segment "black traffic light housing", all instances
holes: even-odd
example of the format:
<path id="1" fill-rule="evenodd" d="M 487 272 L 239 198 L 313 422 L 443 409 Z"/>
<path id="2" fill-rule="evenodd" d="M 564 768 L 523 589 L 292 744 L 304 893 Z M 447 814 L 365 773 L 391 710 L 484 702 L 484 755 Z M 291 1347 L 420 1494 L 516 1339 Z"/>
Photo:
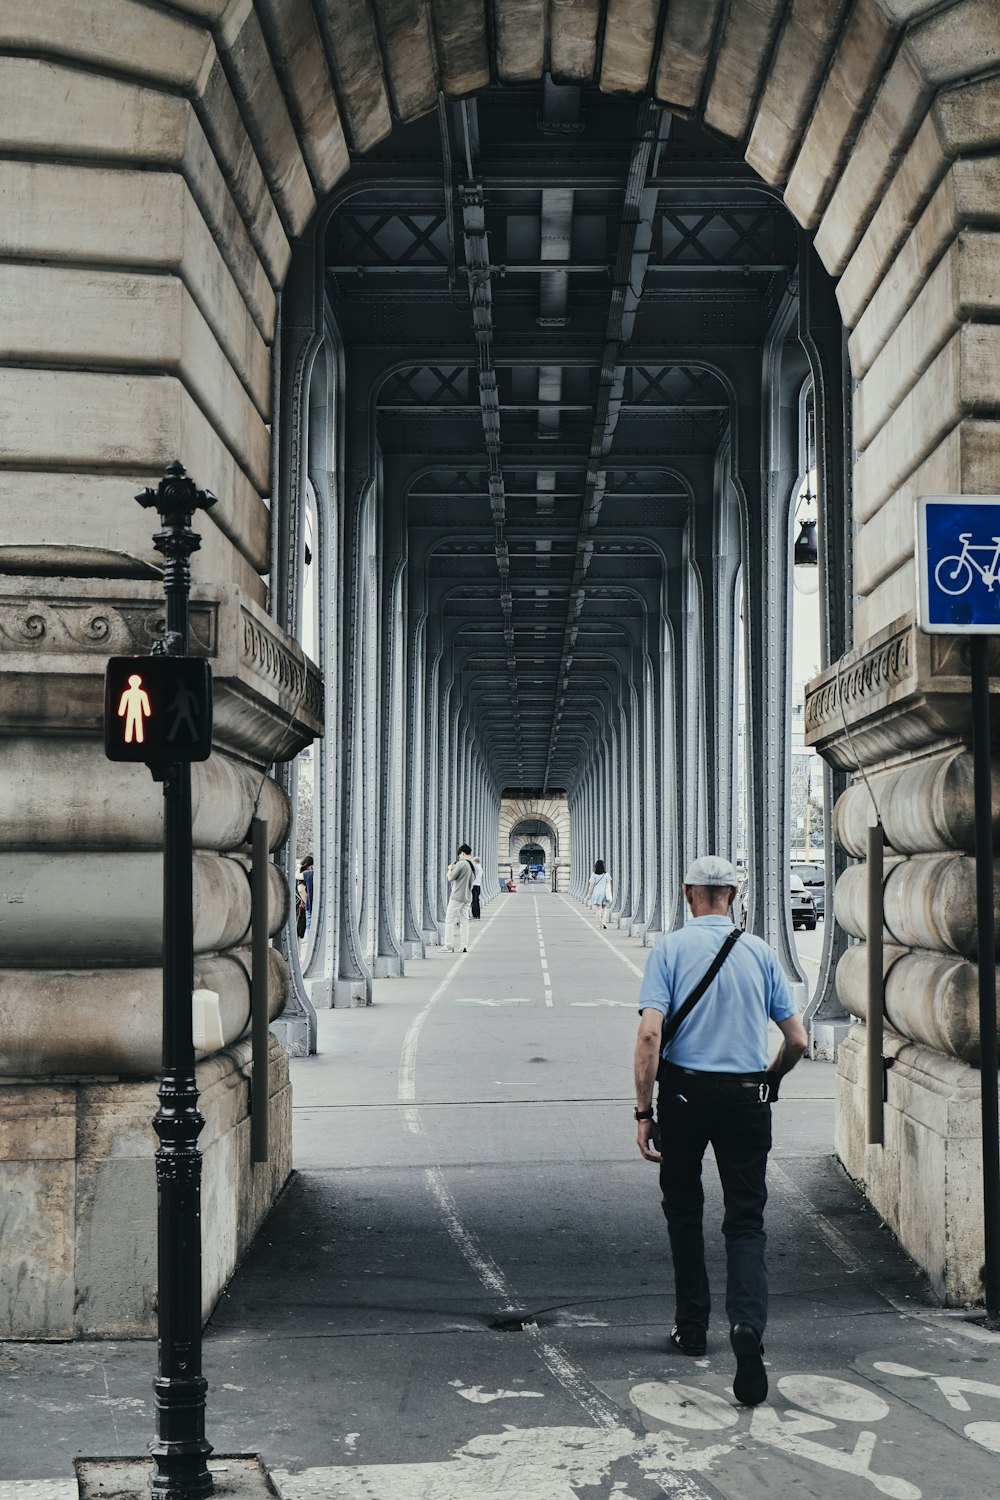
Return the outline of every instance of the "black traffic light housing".
<path id="1" fill-rule="evenodd" d="M 202 658 L 179 656 L 111 657 L 106 668 L 104 722 L 105 752 L 109 760 L 161 765 L 208 760 L 212 746 L 212 686 L 210 662 Z"/>

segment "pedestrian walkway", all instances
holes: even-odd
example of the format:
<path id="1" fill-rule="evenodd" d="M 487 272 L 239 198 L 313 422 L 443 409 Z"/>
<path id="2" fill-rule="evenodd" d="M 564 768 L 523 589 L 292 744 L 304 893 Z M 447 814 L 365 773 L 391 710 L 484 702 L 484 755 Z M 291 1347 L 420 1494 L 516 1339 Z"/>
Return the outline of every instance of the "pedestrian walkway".
<path id="1" fill-rule="evenodd" d="M 631 1066 L 643 948 L 620 931 L 599 932 L 578 902 L 529 887 L 491 902 L 465 956 L 433 950 L 402 979 L 379 981 L 373 1008 L 322 1013 L 320 1057 L 294 1061 L 296 1175 L 216 1310 L 205 1339 L 209 1436 L 219 1453 L 260 1452 L 282 1500 L 624 1500 L 773 1500 L 774 1496 L 948 1500 L 995 1492 L 1000 1438 L 1000 1341 L 934 1306 L 920 1277 L 849 1184 L 831 1156 L 834 1069 L 805 1062 L 787 1081 L 776 1109 L 768 1226 L 773 1305 L 766 1343 L 772 1398 L 752 1411 L 735 1406 L 722 1300 L 721 1198 L 711 1162 L 706 1168 L 708 1262 L 717 1303 L 706 1358 L 690 1360 L 667 1347 L 672 1311 L 668 1255 L 655 1174 L 633 1145 Z M 150 1435 L 154 1346 L 132 1343 L 0 1346 L 0 1500 L 75 1499 L 73 1456 L 141 1454 Z"/>

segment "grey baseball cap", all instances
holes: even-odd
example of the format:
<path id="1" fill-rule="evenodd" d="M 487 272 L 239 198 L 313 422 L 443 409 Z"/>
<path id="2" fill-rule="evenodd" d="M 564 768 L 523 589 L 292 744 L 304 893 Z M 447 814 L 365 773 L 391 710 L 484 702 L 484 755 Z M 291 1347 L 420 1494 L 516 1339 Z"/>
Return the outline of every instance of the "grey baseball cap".
<path id="1" fill-rule="evenodd" d="M 719 856 L 709 855 L 694 860 L 688 867 L 683 879 L 683 884 L 687 886 L 710 886 L 739 888 L 740 881 L 734 866 L 731 862 Z"/>

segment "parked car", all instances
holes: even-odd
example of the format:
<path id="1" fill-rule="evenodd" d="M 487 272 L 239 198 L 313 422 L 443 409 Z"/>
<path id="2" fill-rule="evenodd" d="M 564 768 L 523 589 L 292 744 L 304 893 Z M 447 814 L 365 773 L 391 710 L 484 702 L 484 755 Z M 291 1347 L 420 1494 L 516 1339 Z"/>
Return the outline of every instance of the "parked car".
<path id="1" fill-rule="evenodd" d="M 790 901 L 793 925 L 793 929 L 802 926 L 809 930 L 815 930 L 817 923 L 817 912 L 815 902 L 812 895 L 798 876 L 793 873 L 790 877 Z M 745 931 L 747 918 L 747 904 L 749 881 L 745 879 L 740 886 L 732 908 L 734 922 Z"/>
<path id="2" fill-rule="evenodd" d="M 825 918 L 825 892 L 826 878 L 825 865 L 821 862 L 804 861 L 793 863 L 792 874 L 799 877 L 813 898 L 818 918 Z"/>
<path id="3" fill-rule="evenodd" d="M 808 930 L 815 930 L 817 923 L 817 913 L 814 899 L 799 876 L 793 873 L 790 876 L 790 900 L 793 929 L 801 925 Z"/>

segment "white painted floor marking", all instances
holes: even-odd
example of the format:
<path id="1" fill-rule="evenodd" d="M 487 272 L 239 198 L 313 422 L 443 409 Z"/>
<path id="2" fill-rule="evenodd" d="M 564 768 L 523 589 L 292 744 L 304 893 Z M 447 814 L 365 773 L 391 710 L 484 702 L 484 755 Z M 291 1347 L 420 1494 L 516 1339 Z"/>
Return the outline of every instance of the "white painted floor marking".
<path id="1" fill-rule="evenodd" d="M 756 1441 L 793 1457 L 803 1458 L 822 1466 L 868 1480 L 877 1490 L 895 1500 L 921 1500 L 922 1490 L 903 1478 L 874 1472 L 870 1466 L 877 1440 L 876 1433 L 865 1430 L 858 1434 L 852 1452 L 847 1452 L 812 1440 L 811 1433 L 837 1431 L 836 1424 L 821 1417 L 792 1410 L 781 1413 L 762 1405 L 752 1411 L 750 1434 Z"/>
<path id="2" fill-rule="evenodd" d="M 649 1416 L 683 1429 L 717 1433 L 730 1432 L 727 1443 L 708 1449 L 714 1456 L 746 1449 L 747 1441 L 758 1443 L 774 1451 L 863 1479 L 894 1500 L 921 1500 L 921 1489 L 902 1477 L 873 1471 L 871 1464 L 877 1441 L 876 1432 L 845 1433 L 852 1447 L 848 1449 L 813 1440 L 816 1433 L 841 1433 L 837 1422 L 879 1422 L 890 1414 L 889 1404 L 869 1387 L 818 1375 L 801 1374 L 783 1377 L 776 1383 L 784 1396 L 811 1404 L 812 1411 L 759 1406 L 749 1414 L 749 1431 L 733 1431 L 742 1424 L 743 1414 L 726 1399 L 709 1390 L 673 1382 L 645 1382 L 633 1388 L 629 1395 L 638 1408 Z"/>
<path id="3" fill-rule="evenodd" d="M 567 1002 L 572 1006 L 588 1008 L 599 1007 L 623 1007 L 636 1010 L 636 1000 L 623 1000 L 607 998 L 599 998 L 591 1000 L 579 1000 Z"/>
<path id="4" fill-rule="evenodd" d="M 964 1413 L 972 1410 L 964 1393 L 1000 1400 L 1000 1385 L 950 1376 L 942 1376 L 897 1363 L 877 1361 L 873 1367 L 881 1373 L 907 1379 L 926 1379 L 936 1386 L 952 1408 Z"/>
<path id="5" fill-rule="evenodd" d="M 975 1422 L 967 1424 L 964 1428 L 965 1435 L 980 1446 L 993 1453 L 1000 1455 L 1000 1423 L 990 1422 Z"/>
<path id="6" fill-rule="evenodd" d="M 653 1381 L 638 1384 L 630 1390 L 630 1398 L 639 1410 L 658 1421 L 664 1421 L 676 1426 L 702 1431 L 722 1431 L 737 1425 L 740 1420 L 739 1410 L 731 1402 L 709 1391 L 672 1381 L 668 1383 Z"/>
<path id="7" fill-rule="evenodd" d="M 597 929 L 587 919 L 570 900 L 560 893 L 559 898 L 584 924 L 591 933 L 607 946 L 637 977 L 642 978 L 643 970 L 636 966 L 628 957 Z"/>
<path id="8" fill-rule="evenodd" d="M 963 1413 L 971 1412 L 972 1408 L 966 1397 L 970 1395 L 987 1399 L 1000 1399 L 1000 1385 L 952 1376 L 944 1376 L 888 1361 L 876 1361 L 873 1368 L 884 1374 L 904 1379 L 926 1379 L 936 1386 L 951 1408 Z M 1000 1422 L 979 1420 L 965 1424 L 963 1432 L 968 1439 L 991 1453 L 1000 1454 Z"/>
<path id="9" fill-rule="evenodd" d="M 860 1480 L 891 1500 L 921 1500 L 922 1491 L 910 1480 L 872 1468 L 879 1437 L 873 1430 L 852 1431 L 847 1424 L 882 1422 L 892 1412 L 889 1403 L 869 1386 L 808 1372 L 781 1376 L 776 1388 L 798 1407 L 760 1406 L 748 1412 L 735 1407 L 727 1394 L 678 1382 L 642 1382 L 629 1393 L 637 1409 L 667 1427 L 638 1436 L 621 1425 L 616 1410 L 584 1380 L 563 1353 L 527 1326 L 535 1348 L 564 1386 L 581 1401 L 594 1423 L 592 1427 L 512 1427 L 473 1438 L 442 1463 L 317 1468 L 296 1476 L 280 1470 L 273 1475 L 285 1500 L 388 1500 L 524 1500 L 571 1500 L 578 1488 L 595 1487 L 609 1480 L 613 1463 L 627 1458 L 664 1491 L 685 1500 L 705 1500 L 694 1474 L 711 1474 L 721 1459 L 735 1454 L 742 1463 L 749 1448 L 761 1447 L 798 1465 L 804 1462 Z M 967 1396 L 1000 1399 L 1000 1385 L 948 1376 L 889 1362 L 879 1362 L 875 1368 L 892 1377 L 930 1381 L 954 1409 L 969 1410 Z M 1000 1455 L 1000 1422 L 972 1421 L 963 1428 L 965 1438 L 987 1452 Z M 477 1403 L 541 1394 L 527 1391 L 489 1391 L 452 1382 L 459 1395 Z M 611 1493 L 618 1500 L 627 1495 L 627 1481 L 619 1480 Z M 458 1217 L 445 1188 L 451 1218 Z"/>
<path id="10" fill-rule="evenodd" d="M 505 1426 L 503 1431 L 474 1437 L 445 1462 L 310 1469 L 299 1475 L 276 1469 L 271 1476 L 283 1500 L 396 1500 L 578 1500 L 579 1490 L 608 1486 L 612 1465 L 622 1460 L 632 1460 L 647 1479 L 678 1500 L 707 1500 L 693 1473 L 710 1471 L 716 1460 L 732 1451 L 730 1444 L 694 1449 L 686 1436 L 667 1430 L 639 1435 L 619 1426 L 609 1429 L 564 1426 L 524 1428 Z M 630 1500 L 626 1481 L 618 1481 L 608 1491 L 614 1500 Z"/>
<path id="11" fill-rule="evenodd" d="M 468 956 L 461 953 L 450 967 L 439 985 L 431 995 L 423 1008 L 412 1020 L 407 1030 L 402 1047 L 398 1077 L 397 1099 L 400 1104 L 410 1105 L 416 1100 L 415 1075 L 416 1051 L 420 1032 L 434 1005 Z M 408 1108 L 403 1111 L 404 1126 L 409 1133 L 418 1135 L 424 1132 L 416 1108 Z M 470 952 L 474 951 L 503 906 L 498 906 L 491 917 L 482 923 L 482 929 L 470 944 Z"/>
<path id="12" fill-rule="evenodd" d="M 459 1214 L 453 1197 L 438 1166 L 425 1169 L 424 1175 L 429 1191 L 440 1209 L 447 1230 L 463 1256 L 486 1289 L 503 1303 L 502 1312 L 514 1311 L 513 1295 L 501 1270 L 487 1253 L 481 1249 L 473 1234 L 466 1228 Z"/>
<path id="13" fill-rule="evenodd" d="M 554 1008 L 554 1004 L 549 970 L 546 955 L 537 897 L 532 897 L 535 910 L 538 942 L 543 983 L 544 1004 L 548 1008 Z"/>
<path id="14" fill-rule="evenodd" d="M 459 1381 L 448 1382 L 461 1397 L 475 1404 L 488 1404 L 499 1400 L 516 1399 L 544 1399 L 544 1393 L 530 1390 L 509 1390 L 501 1389 L 494 1392 L 487 1392 L 480 1386 L 466 1387 Z"/>
<path id="15" fill-rule="evenodd" d="M 535 1004 L 534 999 L 530 997 L 503 997 L 493 998 L 455 997 L 450 1000 L 449 1004 L 460 1005 L 503 1006 L 525 1006 Z"/>
<path id="16" fill-rule="evenodd" d="M 790 1403 L 814 1413 L 836 1420 L 858 1422 L 872 1422 L 881 1420 L 889 1415 L 889 1405 L 880 1395 L 868 1389 L 845 1381 L 818 1375 L 801 1374 L 782 1377 L 777 1381 L 777 1387 Z"/>

